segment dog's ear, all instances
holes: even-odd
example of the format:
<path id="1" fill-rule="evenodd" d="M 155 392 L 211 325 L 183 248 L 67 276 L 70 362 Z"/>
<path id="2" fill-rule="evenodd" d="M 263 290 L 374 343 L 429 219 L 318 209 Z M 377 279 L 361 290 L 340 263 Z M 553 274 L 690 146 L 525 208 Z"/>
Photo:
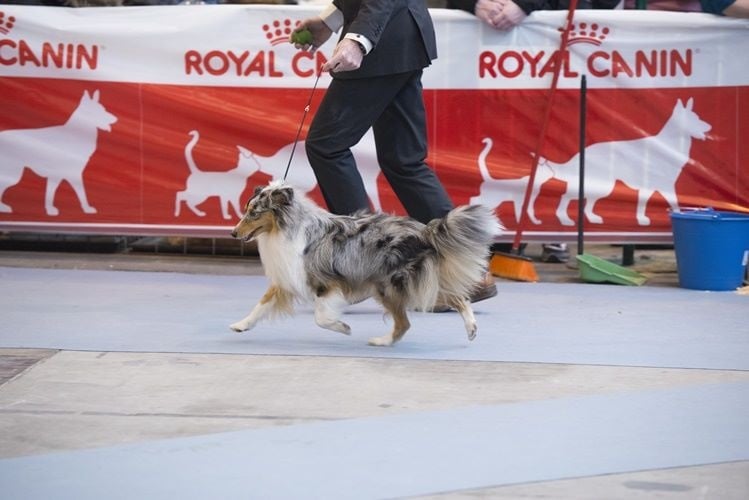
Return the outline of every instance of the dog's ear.
<path id="1" fill-rule="evenodd" d="M 263 190 L 263 186 L 256 186 L 253 190 L 253 192 L 244 206 L 244 210 L 245 212 L 249 209 L 250 205 L 258 196 L 262 191 Z"/>
<path id="2" fill-rule="evenodd" d="M 289 187 L 284 187 L 273 191 L 271 197 L 272 204 L 275 206 L 281 206 L 290 205 L 294 198 L 294 193 L 293 188 Z"/>

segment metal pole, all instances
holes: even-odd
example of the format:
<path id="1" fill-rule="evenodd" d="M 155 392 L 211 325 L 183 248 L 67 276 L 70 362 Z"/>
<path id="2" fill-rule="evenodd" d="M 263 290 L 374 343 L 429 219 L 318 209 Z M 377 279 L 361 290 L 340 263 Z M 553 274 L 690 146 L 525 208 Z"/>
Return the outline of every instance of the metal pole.
<path id="1" fill-rule="evenodd" d="M 584 214 L 585 199 L 584 198 L 585 189 L 584 185 L 585 169 L 586 115 L 586 95 L 587 91 L 586 76 L 582 74 L 580 88 L 580 114 L 579 137 L 579 178 L 578 201 L 578 255 L 582 255 L 584 251 L 583 246 Z"/>

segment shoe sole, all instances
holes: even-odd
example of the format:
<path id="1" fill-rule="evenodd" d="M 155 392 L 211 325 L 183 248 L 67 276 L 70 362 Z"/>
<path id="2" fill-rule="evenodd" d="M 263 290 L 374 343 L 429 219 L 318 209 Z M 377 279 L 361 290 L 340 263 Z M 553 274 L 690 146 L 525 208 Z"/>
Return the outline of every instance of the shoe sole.
<path id="1" fill-rule="evenodd" d="M 491 285 L 482 287 L 470 296 L 470 302 L 473 303 L 479 302 L 493 297 L 498 294 L 498 290 L 495 283 Z"/>
<path id="2" fill-rule="evenodd" d="M 478 292 L 471 295 L 470 298 L 470 302 L 473 303 L 479 302 L 493 297 L 498 294 L 498 290 L 495 284 L 490 285 L 492 286 L 483 286 Z M 441 304 L 437 304 L 425 312 L 437 313 L 441 313 L 453 311 L 454 309 L 449 306 Z"/>

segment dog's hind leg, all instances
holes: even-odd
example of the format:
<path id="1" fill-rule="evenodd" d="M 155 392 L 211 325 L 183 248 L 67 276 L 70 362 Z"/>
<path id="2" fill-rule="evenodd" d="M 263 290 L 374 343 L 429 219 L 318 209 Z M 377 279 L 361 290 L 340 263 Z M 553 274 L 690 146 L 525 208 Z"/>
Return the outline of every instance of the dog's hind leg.
<path id="1" fill-rule="evenodd" d="M 229 200 L 229 204 L 233 209 L 238 218 L 241 219 L 244 215 L 241 210 L 240 203 L 235 200 Z"/>
<path id="2" fill-rule="evenodd" d="M 228 200 L 224 200 L 221 196 L 220 198 L 220 204 L 221 208 L 222 216 L 225 220 L 227 220 L 231 219 L 231 215 L 229 214 L 229 210 L 231 202 Z"/>
<path id="3" fill-rule="evenodd" d="M 276 286 L 271 286 L 263 296 L 258 304 L 253 309 L 248 316 L 237 322 L 230 325 L 231 329 L 237 332 L 247 331 L 255 326 L 257 322 L 267 317 L 282 314 L 291 314 L 293 311 L 292 303 L 293 305 L 292 297 L 289 293 Z"/>
<path id="4" fill-rule="evenodd" d="M 344 306 L 348 303 L 341 292 L 338 290 L 331 290 L 326 293 L 315 298 L 315 304 L 314 315 L 316 324 L 321 327 L 348 335 L 352 333 L 349 325 L 339 319 Z"/>
<path id="5" fill-rule="evenodd" d="M 405 307 L 402 301 L 397 301 L 386 298 L 382 302 L 384 307 L 392 316 L 394 323 L 391 333 L 380 337 L 373 337 L 369 339 L 368 344 L 375 346 L 390 346 L 401 339 L 410 327 L 410 323 L 407 316 Z"/>
<path id="6" fill-rule="evenodd" d="M 562 225 L 570 226 L 574 225 L 574 221 L 569 217 L 568 210 L 569 205 L 572 200 L 575 196 L 572 192 L 572 186 L 568 184 L 567 190 L 562 196 L 556 212 L 557 217 Z"/>
<path id="7" fill-rule="evenodd" d="M 59 215 L 59 209 L 54 206 L 54 198 L 58 187 L 61 181 L 61 179 L 48 178 L 45 193 L 45 210 L 48 215 L 55 216 Z"/>
<path id="8" fill-rule="evenodd" d="M 648 202 L 654 193 L 654 190 L 644 188 L 640 188 L 638 192 L 637 209 L 636 209 L 638 225 L 643 226 L 647 226 L 651 224 L 651 220 L 646 214 L 646 210 Z"/>
<path id="9" fill-rule="evenodd" d="M 468 338 L 470 342 L 475 339 L 477 330 L 477 323 L 471 307 L 469 301 L 463 298 L 454 298 L 448 301 L 448 304 L 458 311 L 463 319 Z"/>

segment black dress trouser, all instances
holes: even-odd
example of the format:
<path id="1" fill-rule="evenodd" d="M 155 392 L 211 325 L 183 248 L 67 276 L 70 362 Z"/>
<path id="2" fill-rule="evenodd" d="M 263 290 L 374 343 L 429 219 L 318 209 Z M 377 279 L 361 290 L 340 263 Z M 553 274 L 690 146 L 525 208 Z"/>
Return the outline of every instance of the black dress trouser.
<path id="1" fill-rule="evenodd" d="M 426 131 L 426 116 L 422 94 L 421 69 L 410 72 L 374 77 L 350 79 L 333 79 L 312 122 L 305 142 L 306 152 L 329 210 L 337 214 L 349 214 L 361 209 L 369 209 L 369 200 L 351 150 L 360 140 L 369 128 L 373 128 L 378 160 L 381 170 L 409 215 L 424 223 L 443 216 L 454 207 L 449 196 L 434 172 L 425 162 L 427 154 Z"/>

